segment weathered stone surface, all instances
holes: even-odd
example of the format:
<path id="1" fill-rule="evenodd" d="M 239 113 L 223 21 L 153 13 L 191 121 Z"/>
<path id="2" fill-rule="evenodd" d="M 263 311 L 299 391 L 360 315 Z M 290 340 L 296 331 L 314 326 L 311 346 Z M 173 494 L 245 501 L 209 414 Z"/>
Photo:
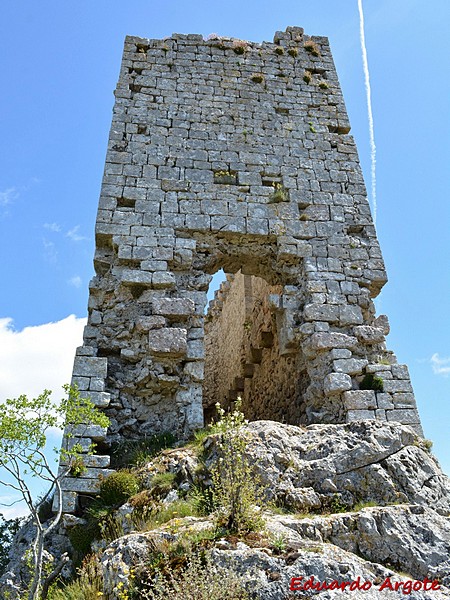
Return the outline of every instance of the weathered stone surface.
<path id="1" fill-rule="evenodd" d="M 346 408 L 350 410 L 373 410 L 378 407 L 377 400 L 377 396 L 373 390 L 355 390 L 351 391 L 345 392 L 344 396 L 344 400 Z"/>
<path id="2" fill-rule="evenodd" d="M 187 333 L 186 329 L 178 328 L 162 328 L 149 332 L 149 351 L 158 355 L 170 355 L 177 357 L 185 355 L 187 351 Z"/>
<path id="3" fill-rule="evenodd" d="M 345 373 L 332 373 L 327 375 L 324 381 L 324 388 L 325 394 L 330 395 L 337 393 L 344 392 L 352 389 L 352 381 L 350 376 Z"/>
<path id="4" fill-rule="evenodd" d="M 188 299 L 156 298 L 152 303 L 153 310 L 156 315 L 161 315 L 176 319 L 185 319 L 194 313 L 195 306 L 193 301 Z"/>

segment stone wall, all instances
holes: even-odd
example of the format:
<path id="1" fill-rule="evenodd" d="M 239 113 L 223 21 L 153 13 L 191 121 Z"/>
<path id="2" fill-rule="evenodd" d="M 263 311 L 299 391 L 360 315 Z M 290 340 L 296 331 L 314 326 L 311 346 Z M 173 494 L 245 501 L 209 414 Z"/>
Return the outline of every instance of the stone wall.
<path id="1" fill-rule="evenodd" d="M 184 439 L 203 423 L 204 313 L 208 285 L 217 270 L 261 278 L 281 291 L 253 321 L 270 316 L 274 346 L 263 351 L 256 375 L 244 390 L 249 414 L 310 423 L 334 423 L 363 418 L 397 420 L 421 429 L 407 370 L 386 349 L 387 319 L 375 318 L 373 300 L 387 280 L 358 158 L 327 38 L 306 36 L 300 27 L 276 33 L 273 42 L 254 43 L 230 38 L 203 39 L 200 35 L 174 35 L 168 40 L 155 40 L 127 37 L 118 85 L 96 225 L 95 275 L 90 285 L 88 324 L 75 361 L 74 380 L 112 420 L 107 432 L 94 431 L 80 440 L 85 444 L 95 437 L 99 449 L 98 464 L 107 469 L 112 444 L 169 430 Z M 65 479 L 65 511 L 77 510 L 77 493 L 96 493 L 98 467 L 92 466 L 83 477 Z M 253 342 L 249 331 L 233 325 L 234 347 L 241 345 L 241 360 Z M 359 390 L 361 379 L 372 372 L 384 379 L 384 392 Z M 294 379 L 283 378 L 283 361 Z M 267 387 L 272 378 L 278 387 Z"/>

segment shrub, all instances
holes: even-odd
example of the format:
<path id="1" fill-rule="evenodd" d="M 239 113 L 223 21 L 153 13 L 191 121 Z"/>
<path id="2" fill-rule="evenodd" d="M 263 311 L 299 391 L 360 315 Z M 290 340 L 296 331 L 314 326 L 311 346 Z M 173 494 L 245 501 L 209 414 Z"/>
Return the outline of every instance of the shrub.
<path id="1" fill-rule="evenodd" d="M 288 54 L 292 57 L 294 58 L 297 57 L 298 53 L 298 49 L 296 48 L 291 48 L 288 50 Z"/>
<path id="2" fill-rule="evenodd" d="M 241 402 L 239 398 L 234 412 L 225 415 L 224 409 L 218 403 L 216 407 L 220 418 L 218 422 L 213 425 L 212 430 L 221 434 L 218 440 L 219 457 L 211 469 L 211 474 L 213 485 L 213 501 L 217 512 L 216 527 L 225 527 L 229 532 L 240 533 L 262 528 L 263 522 L 255 505 L 262 496 L 261 484 L 247 458 L 245 452 L 249 442 L 249 435 L 242 430 L 246 423 L 244 415 L 240 410 Z"/>
<path id="3" fill-rule="evenodd" d="M 108 506 L 112 506 L 121 505 L 138 492 L 139 488 L 139 482 L 137 476 L 129 471 L 123 470 L 111 474 L 101 480 L 100 487 L 100 498 L 103 503 Z"/>
<path id="4" fill-rule="evenodd" d="M 320 56 L 320 51 L 318 46 L 314 41 L 310 40 L 310 41 L 305 42 L 304 47 L 306 51 L 316 57 Z"/>
<path id="5" fill-rule="evenodd" d="M 384 386 L 382 378 L 371 373 L 367 373 L 364 377 L 359 386 L 361 390 L 371 390 L 383 392 Z"/>
<path id="6" fill-rule="evenodd" d="M 115 445 L 112 450 L 111 461 L 112 468 L 120 468 L 126 466 L 141 466 L 147 462 L 161 451 L 174 445 L 176 441 L 176 437 L 171 432 L 166 432 L 159 434 L 155 434 L 147 438 L 140 440 L 126 440 Z"/>
<path id="7" fill-rule="evenodd" d="M 84 560 L 78 572 L 79 577 L 74 581 L 66 585 L 62 588 L 58 588 L 55 584 L 49 591 L 48 600 L 98 600 L 103 598 L 103 579 L 99 562 L 95 555 L 89 555 Z"/>
<path id="8" fill-rule="evenodd" d="M 237 600 L 249 600 L 250 598 L 238 576 L 233 571 L 213 564 L 211 560 L 202 553 L 189 555 L 186 561 L 180 561 L 183 567 L 176 569 L 171 569 L 164 573 L 159 573 L 149 584 L 149 589 L 145 590 L 140 589 L 133 598 L 139 598 L 143 600 L 183 600 Z M 145 579 L 145 575 L 141 573 L 139 579 Z"/>

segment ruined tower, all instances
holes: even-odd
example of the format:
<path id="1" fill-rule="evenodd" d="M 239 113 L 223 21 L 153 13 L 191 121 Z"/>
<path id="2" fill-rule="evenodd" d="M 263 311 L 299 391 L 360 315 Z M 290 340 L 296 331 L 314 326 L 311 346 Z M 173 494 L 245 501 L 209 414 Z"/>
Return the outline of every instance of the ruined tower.
<path id="1" fill-rule="evenodd" d="M 284 32 L 276 32 L 273 43 L 175 34 L 169 39 L 155 40 L 127 37 L 118 85 L 96 226 L 95 276 L 90 284 L 89 319 L 74 364 L 73 380 L 112 420 L 108 431 L 91 427 L 82 443 L 98 442 L 98 455 L 85 458 L 88 469 L 81 477 L 64 479 L 64 511 L 75 512 L 79 495 L 95 493 L 100 472 L 108 473 L 110 446 L 118 441 L 169 431 L 184 439 L 212 415 L 215 401 L 228 406 L 241 394 L 247 416 L 297 424 L 338 423 L 361 419 L 400 421 L 422 432 L 408 372 L 384 346 L 389 327 L 386 317 L 376 317 L 373 301 L 387 280 L 356 150 L 327 38 L 306 36 L 301 28 L 290 27 Z M 206 295 L 213 274 L 222 268 L 228 275 L 205 317 Z"/>

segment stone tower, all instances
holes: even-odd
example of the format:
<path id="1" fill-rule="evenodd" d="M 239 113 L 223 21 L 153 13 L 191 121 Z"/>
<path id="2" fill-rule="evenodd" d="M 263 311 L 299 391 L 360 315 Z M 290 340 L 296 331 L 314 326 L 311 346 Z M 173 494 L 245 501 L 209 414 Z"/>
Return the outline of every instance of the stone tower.
<path id="1" fill-rule="evenodd" d="M 213 415 L 215 401 L 228 405 L 241 394 L 247 416 L 297 424 L 338 423 L 361 419 L 400 421 L 422 432 L 408 372 L 384 346 L 389 327 L 386 316 L 375 317 L 373 301 L 387 280 L 356 150 L 327 38 L 306 36 L 301 28 L 293 27 L 275 34 L 273 43 L 255 43 L 229 38 L 204 39 L 199 35 L 174 35 L 165 41 L 126 37 L 96 225 L 95 276 L 90 284 L 89 319 L 74 364 L 73 380 L 112 420 L 108 432 L 91 427 L 82 443 L 97 442 L 98 456 L 86 457 L 87 473 L 63 481 L 65 512 L 76 512 L 78 497 L 96 492 L 99 474 L 108 472 L 110 448 L 115 442 L 170 431 L 184 439 Z M 206 293 L 213 274 L 222 268 L 228 276 L 205 317 Z"/>

